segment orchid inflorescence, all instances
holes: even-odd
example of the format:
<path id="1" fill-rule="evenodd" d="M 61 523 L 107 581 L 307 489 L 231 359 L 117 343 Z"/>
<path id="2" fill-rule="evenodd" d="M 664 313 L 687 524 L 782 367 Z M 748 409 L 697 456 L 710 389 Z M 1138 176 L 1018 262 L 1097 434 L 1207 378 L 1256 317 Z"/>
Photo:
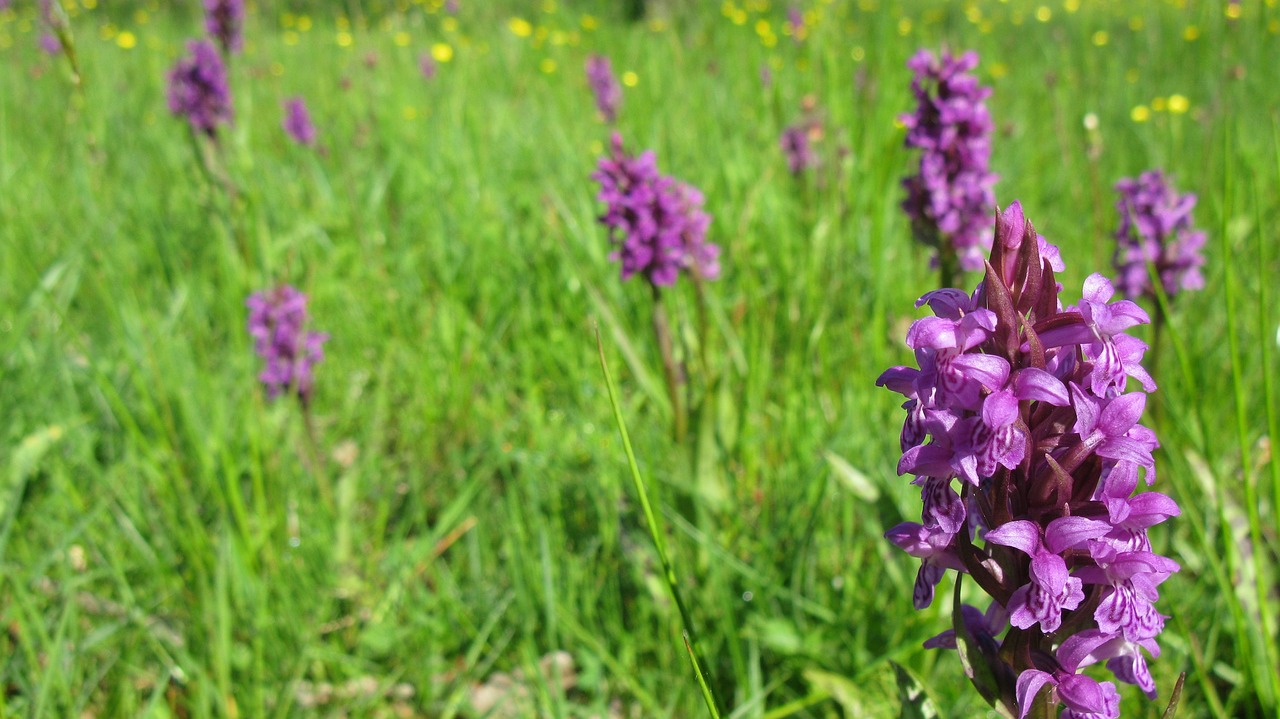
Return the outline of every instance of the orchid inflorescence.
<path id="1" fill-rule="evenodd" d="M 634 157 L 625 152 L 621 135 L 613 133 L 608 156 L 600 159 L 597 171 L 590 176 L 601 185 L 597 199 L 606 204 L 606 211 L 599 221 L 609 228 L 610 239 L 618 248 L 611 258 L 621 261 L 623 281 L 639 273 L 655 287 L 674 285 L 681 272 L 693 272 L 700 279 L 715 279 L 719 274 L 719 247 L 705 239 L 711 217 L 703 209 L 703 196 L 696 188 L 658 172 L 655 155 L 651 150 Z"/>
<path id="2" fill-rule="evenodd" d="M 188 55 L 177 62 L 168 74 L 168 107 L 173 115 L 186 118 L 195 132 L 212 137 L 216 137 L 218 126 L 231 123 L 233 115 L 226 68 L 220 55 L 212 43 L 206 40 L 193 40 L 188 43 Z"/>
<path id="3" fill-rule="evenodd" d="M 244 0 L 204 0 L 206 22 L 206 30 L 209 36 L 215 40 L 223 52 L 227 54 L 241 51 L 243 43 Z"/>
<path id="4" fill-rule="evenodd" d="M 291 97 L 284 102 L 284 116 L 282 120 L 282 126 L 287 135 L 297 144 L 307 147 L 311 147 L 315 145 L 317 138 L 317 132 L 304 99 L 300 97 Z"/>
<path id="5" fill-rule="evenodd" d="M 266 368 L 258 375 L 270 399 L 291 393 L 296 394 L 305 408 L 310 402 L 314 382 L 314 366 L 323 359 L 323 345 L 329 338 L 329 334 L 308 331 L 307 296 L 292 286 L 284 285 L 269 291 L 254 293 L 246 301 L 249 312 L 247 328 L 254 341 L 255 352 L 266 361 Z"/>
<path id="6" fill-rule="evenodd" d="M 1199 268 L 1205 263 L 1201 252 L 1206 240 L 1205 232 L 1193 229 L 1191 214 L 1198 199 L 1194 193 L 1178 194 L 1161 171 L 1156 170 L 1143 173 L 1137 177 L 1121 179 L 1114 187 L 1120 196 L 1117 202 L 1120 224 L 1116 234 L 1118 244 L 1114 262 L 1118 274 L 1116 284 L 1121 293 L 1132 300 L 1140 297 L 1157 298 L 1152 273 L 1159 281 L 1166 296 L 1171 298 L 1183 290 L 1201 289 L 1205 284 Z"/>
<path id="7" fill-rule="evenodd" d="M 605 56 L 594 54 L 587 59 L 585 68 L 588 83 L 593 93 L 597 108 L 601 116 L 607 123 L 612 124 L 616 121 L 618 111 L 622 101 L 622 88 L 613 72 L 610 60 Z"/>
<path id="8" fill-rule="evenodd" d="M 956 629 L 929 640 L 927 647 L 957 647 L 957 631 L 976 648 L 990 681 L 974 680 L 988 700 L 1026 717 L 1033 706 L 1063 704 L 1066 719 L 1115 719 L 1120 713 L 1116 687 L 1078 672 L 1102 661 L 1118 680 L 1136 685 L 1152 699 L 1157 692 L 1143 653 L 1156 656 L 1165 618 L 1155 607 L 1158 585 L 1179 569 L 1178 563 L 1153 552 L 1146 529 L 1180 513 L 1174 500 L 1157 492 L 1133 493 L 1141 477 L 1149 486 L 1155 479 L 1156 434 L 1138 423 L 1155 383 L 1141 364 L 1147 345 L 1124 331 L 1150 320 L 1133 301 L 1113 301 L 1113 285 L 1099 273 L 1087 277 L 1079 304 L 1063 308 L 1056 274 L 1065 269 L 1057 248 L 1038 236 L 1016 202 L 997 216 L 994 243 L 983 280 L 972 295 L 953 288 L 926 293 L 917 304 L 929 306 L 935 316 L 916 320 L 906 335 L 919 367 L 892 367 L 876 383 L 906 396 L 899 474 L 912 474 L 923 499 L 922 523 L 905 522 L 887 531 L 886 538 L 922 561 L 915 584 L 914 605 L 927 608 L 946 569 L 969 575 L 992 600 L 988 611 L 965 605 L 953 620 Z M 1126 392 L 1131 377 L 1139 387 Z"/>
<path id="9" fill-rule="evenodd" d="M 917 171 L 902 182 L 908 194 L 902 207 L 910 218 L 916 239 L 946 255 L 953 253 L 961 269 L 968 271 L 981 270 L 992 220 L 996 175 L 989 171 L 992 123 L 985 102 L 992 89 L 980 85 L 971 71 L 978 65 L 978 54 L 969 51 L 957 57 L 944 50 L 939 57 L 927 50 L 920 50 L 907 64 L 914 73 L 911 89 L 917 101 L 916 111 L 899 116 L 907 130 L 905 146 L 922 151 Z"/>

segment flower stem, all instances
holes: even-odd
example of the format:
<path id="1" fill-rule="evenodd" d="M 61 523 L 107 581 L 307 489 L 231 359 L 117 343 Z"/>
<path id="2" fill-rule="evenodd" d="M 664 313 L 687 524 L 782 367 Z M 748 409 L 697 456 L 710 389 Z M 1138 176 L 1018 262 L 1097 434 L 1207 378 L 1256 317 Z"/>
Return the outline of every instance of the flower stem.
<path id="1" fill-rule="evenodd" d="M 663 303 L 660 288 L 654 284 L 653 326 L 662 359 L 665 379 L 672 411 L 673 440 L 677 443 L 682 442 L 687 430 L 687 418 L 682 399 L 681 386 L 684 382 L 683 373 L 674 356 L 672 339 L 669 324 Z"/>

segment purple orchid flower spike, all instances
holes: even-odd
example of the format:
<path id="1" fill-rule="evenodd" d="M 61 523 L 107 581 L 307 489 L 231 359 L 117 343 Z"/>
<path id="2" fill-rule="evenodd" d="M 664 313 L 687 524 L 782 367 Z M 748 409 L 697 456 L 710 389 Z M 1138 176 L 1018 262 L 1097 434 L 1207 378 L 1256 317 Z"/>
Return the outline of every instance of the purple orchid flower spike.
<path id="1" fill-rule="evenodd" d="M 1179 568 L 1176 562 L 1154 553 L 1147 531 L 1181 512 L 1174 499 L 1158 492 L 1135 493 L 1139 480 L 1155 481 L 1156 434 L 1140 423 L 1154 380 L 1141 364 L 1147 346 L 1125 332 L 1148 321 L 1147 313 L 1130 301 L 1114 301 L 1111 283 L 1096 273 L 1086 280 L 1079 304 L 1064 307 L 1057 275 L 1065 269 L 1059 251 L 1041 238 L 1016 202 L 998 215 L 985 277 L 973 294 L 949 288 L 925 294 L 916 306 L 928 306 L 934 316 L 917 320 L 907 332 L 906 345 L 915 352 L 916 366 L 890 367 L 876 382 L 905 397 L 898 470 L 922 488 L 921 523 L 902 523 L 885 536 L 921 563 L 913 591 L 914 606 L 927 607 L 947 570 L 971 577 L 993 602 L 987 614 L 962 606 L 959 621 L 980 651 L 968 657 L 991 670 L 972 675 L 984 697 L 1021 717 L 1055 704 L 1071 719 L 1116 719 L 1120 700 L 1114 685 L 1079 674 L 1081 668 L 1103 662 L 1117 680 L 1139 686 L 1148 696 L 1156 695 L 1146 658 L 1160 655 L 1156 640 L 1167 618 L 1157 610 L 1158 586 Z M 928 647 L 956 647 L 954 629 L 929 640 Z"/>
<path id="2" fill-rule="evenodd" d="M 911 89 L 918 103 L 914 112 L 900 116 L 907 129 L 906 147 L 922 150 L 917 171 L 902 182 L 907 194 L 902 206 L 910 219 L 917 240 L 939 249 L 945 272 L 950 257 L 957 258 L 961 270 L 982 270 L 995 203 L 993 189 L 997 176 L 989 171 L 992 124 L 985 102 L 992 90 L 980 85 L 971 73 L 978 65 L 978 54 L 970 52 L 955 56 L 944 50 L 939 58 L 927 50 L 920 50 L 907 64 L 914 73 Z"/>
<path id="3" fill-rule="evenodd" d="M 1202 252 L 1206 239 L 1205 232 L 1194 229 L 1191 215 L 1198 198 L 1193 194 L 1177 194 L 1163 173 L 1157 170 L 1121 180 L 1114 187 L 1120 196 L 1116 205 L 1120 218 L 1120 225 L 1116 233 L 1117 247 L 1114 264 L 1118 274 L 1116 282 L 1124 296 L 1133 299 L 1144 297 L 1154 299 L 1156 294 L 1151 269 L 1170 299 L 1182 291 L 1202 289 L 1204 282 L 1200 269 L 1204 263 Z"/>
<path id="4" fill-rule="evenodd" d="M 606 204 L 607 210 L 599 221 L 609 228 L 610 239 L 618 248 L 611 258 L 621 261 L 623 281 L 639 273 L 656 287 L 673 285 L 682 272 L 692 272 L 702 279 L 716 279 L 719 274 L 719 248 L 705 239 L 711 217 L 703 209 L 704 198 L 701 193 L 691 186 L 659 173 L 654 153 L 650 150 L 637 157 L 625 153 L 620 134 L 613 133 L 610 156 L 600 159 L 598 170 L 591 177 L 601 185 L 597 200 Z"/>

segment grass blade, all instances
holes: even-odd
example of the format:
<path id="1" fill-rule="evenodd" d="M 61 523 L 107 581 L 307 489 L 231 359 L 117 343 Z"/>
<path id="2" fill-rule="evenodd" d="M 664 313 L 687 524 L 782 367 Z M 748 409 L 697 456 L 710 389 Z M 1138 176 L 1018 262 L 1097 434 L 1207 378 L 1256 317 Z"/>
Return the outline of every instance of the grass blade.
<path id="1" fill-rule="evenodd" d="M 626 425 L 617 396 L 617 392 L 605 356 L 598 325 L 596 331 L 597 347 L 612 409 L 619 432 L 638 499 L 641 505 L 647 526 L 663 569 L 664 580 L 679 611 L 684 629 L 684 640 L 709 712 L 714 719 L 720 719 L 719 703 L 704 678 L 701 668 L 700 653 L 693 624 L 668 555 L 662 533 L 649 499 L 646 483 L 639 470 Z"/>

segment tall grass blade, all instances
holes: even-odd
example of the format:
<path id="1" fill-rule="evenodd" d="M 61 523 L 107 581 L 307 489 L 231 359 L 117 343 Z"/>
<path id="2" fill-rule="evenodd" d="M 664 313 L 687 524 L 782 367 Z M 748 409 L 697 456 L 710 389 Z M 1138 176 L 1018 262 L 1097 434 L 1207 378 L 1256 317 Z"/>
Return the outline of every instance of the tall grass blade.
<path id="1" fill-rule="evenodd" d="M 619 432 L 638 499 L 641 505 L 647 526 L 663 569 L 663 579 L 678 609 L 684 629 L 684 640 L 710 715 L 716 719 L 720 717 L 719 703 L 705 680 L 700 667 L 702 663 L 693 623 L 682 594 L 668 554 L 662 532 L 650 502 L 646 483 L 639 470 L 626 425 L 617 396 L 616 388 L 607 363 L 598 325 L 595 329 L 597 347 L 613 413 Z"/>

